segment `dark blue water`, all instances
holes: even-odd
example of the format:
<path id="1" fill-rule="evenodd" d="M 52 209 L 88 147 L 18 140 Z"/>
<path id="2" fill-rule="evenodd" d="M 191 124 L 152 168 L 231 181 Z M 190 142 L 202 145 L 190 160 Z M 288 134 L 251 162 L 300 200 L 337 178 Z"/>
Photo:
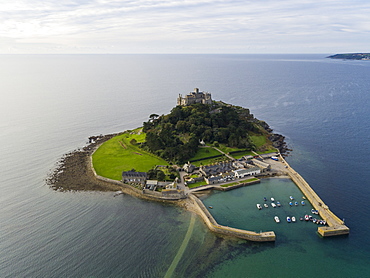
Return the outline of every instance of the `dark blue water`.
<path id="1" fill-rule="evenodd" d="M 109 193 L 57 193 L 48 188 L 44 181 L 49 171 L 63 154 L 84 145 L 90 135 L 110 133 L 134 128 L 141 125 L 151 113 L 163 114 L 169 112 L 176 102 L 177 94 L 190 92 L 195 87 L 211 92 L 214 99 L 249 108 L 256 117 L 269 123 L 275 131 L 284 135 L 293 151 L 288 161 L 310 184 L 335 214 L 344 219 L 352 231 L 348 237 L 321 239 L 314 233 L 303 227 L 302 237 L 281 225 L 276 244 L 247 243 L 243 241 L 221 239 L 210 233 L 198 218 L 189 243 L 172 277 L 312 277 L 367 277 L 370 269 L 368 263 L 370 241 L 367 235 L 369 231 L 369 174 L 367 163 L 370 153 L 368 144 L 370 137 L 369 113 L 370 63 L 366 61 L 342 61 L 325 59 L 325 55 L 17 55 L 11 56 L 1 55 L 0 65 L 0 277 L 163 277 L 167 272 L 182 243 L 189 226 L 191 214 L 178 208 L 140 200 L 129 196 L 114 197 Z"/>

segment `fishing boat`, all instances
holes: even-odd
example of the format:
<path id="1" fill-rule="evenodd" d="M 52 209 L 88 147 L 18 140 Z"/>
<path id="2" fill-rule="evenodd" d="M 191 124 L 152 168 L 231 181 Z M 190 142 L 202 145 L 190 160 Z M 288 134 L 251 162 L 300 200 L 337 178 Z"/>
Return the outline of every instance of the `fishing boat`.
<path id="1" fill-rule="evenodd" d="M 294 199 L 291 195 L 290 198 L 289 196 L 290 200 L 294 200 Z"/>
<path id="2" fill-rule="evenodd" d="M 305 202 L 303 201 L 301 201 L 302 206 L 306 205 L 305 204 Z"/>
<path id="3" fill-rule="evenodd" d="M 271 205 L 274 209 L 276 206 L 276 204 L 275 203 L 271 203 Z"/>
<path id="4" fill-rule="evenodd" d="M 291 219 L 288 215 L 286 219 L 289 224 L 291 221 Z"/>
<path id="5" fill-rule="evenodd" d="M 263 209 L 261 208 L 263 207 L 259 204 L 256 205 L 259 210 Z"/>
<path id="6" fill-rule="evenodd" d="M 275 216 L 274 219 L 276 223 L 279 223 L 280 221 L 279 217 L 277 216 Z"/>
<path id="7" fill-rule="evenodd" d="M 278 200 L 277 202 L 277 206 L 280 207 L 281 205 L 281 204 Z"/>
<path id="8" fill-rule="evenodd" d="M 268 204 L 265 203 L 264 206 L 266 208 L 268 208 Z"/>
<path id="9" fill-rule="evenodd" d="M 295 216 L 292 216 L 291 220 L 293 221 L 291 222 L 296 222 L 296 220 Z"/>
<path id="10" fill-rule="evenodd" d="M 273 203 L 274 201 L 276 200 L 272 197 L 270 198 Z"/>
<path id="11" fill-rule="evenodd" d="M 309 215 L 306 214 L 304 217 L 305 221 L 308 221 L 309 219 Z"/>

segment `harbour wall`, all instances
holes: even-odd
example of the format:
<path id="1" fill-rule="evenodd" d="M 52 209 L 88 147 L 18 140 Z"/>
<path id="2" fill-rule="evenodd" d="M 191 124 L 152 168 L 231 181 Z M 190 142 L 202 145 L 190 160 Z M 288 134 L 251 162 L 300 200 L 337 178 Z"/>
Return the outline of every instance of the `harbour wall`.
<path id="1" fill-rule="evenodd" d="M 192 194 L 189 194 L 189 200 L 193 201 L 194 206 L 197 210 L 197 214 L 200 215 L 203 220 L 210 230 L 216 233 L 248 240 L 251 241 L 264 242 L 275 241 L 276 239 L 275 233 L 273 231 L 257 233 L 255 232 L 239 229 L 229 227 L 218 224 L 208 210 L 204 205 L 197 197 Z"/>
<path id="2" fill-rule="evenodd" d="M 344 221 L 334 214 L 310 186 L 303 178 L 299 173 L 298 173 L 281 157 L 282 162 L 287 166 L 286 170 L 291 180 L 295 183 L 315 209 L 318 211 L 322 219 L 324 219 L 329 227 L 319 227 L 318 232 L 322 237 L 349 234 L 349 228 L 344 225 Z"/>

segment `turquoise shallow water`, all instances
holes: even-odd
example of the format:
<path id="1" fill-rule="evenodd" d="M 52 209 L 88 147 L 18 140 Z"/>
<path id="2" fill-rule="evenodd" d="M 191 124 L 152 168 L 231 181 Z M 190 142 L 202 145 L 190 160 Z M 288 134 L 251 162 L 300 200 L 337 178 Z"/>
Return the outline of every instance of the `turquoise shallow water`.
<path id="1" fill-rule="evenodd" d="M 218 223 L 228 226 L 257 232 L 264 231 L 275 231 L 278 239 L 277 243 L 289 240 L 298 240 L 301 236 L 306 237 L 308 233 L 314 233 L 317 229 L 317 225 L 300 220 L 298 218 L 307 214 L 313 215 L 311 212 L 312 206 L 307 200 L 305 206 L 301 206 L 302 197 L 302 193 L 290 179 L 272 178 L 268 179 L 262 179 L 261 183 L 225 192 L 215 192 L 203 200 L 205 205 L 214 207 L 210 211 Z M 273 197 L 276 201 L 280 201 L 281 207 L 272 208 L 270 197 Z M 299 204 L 298 206 L 289 206 L 290 199 L 289 196 L 293 196 Z M 290 217 L 295 216 L 298 221 L 294 223 L 289 223 L 285 220 L 288 215 Z M 262 205 L 265 203 L 270 207 L 258 210 L 256 206 L 257 202 Z M 276 223 L 274 220 L 274 216 L 278 216 L 282 222 Z M 268 198 L 267 202 L 264 201 L 263 197 Z"/>

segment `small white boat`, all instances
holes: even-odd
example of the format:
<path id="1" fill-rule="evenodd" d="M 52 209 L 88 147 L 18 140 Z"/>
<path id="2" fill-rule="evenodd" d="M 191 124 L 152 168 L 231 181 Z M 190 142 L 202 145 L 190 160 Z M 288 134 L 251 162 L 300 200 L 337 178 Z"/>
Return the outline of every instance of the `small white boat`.
<path id="1" fill-rule="evenodd" d="M 276 200 L 272 197 L 270 198 L 273 203 L 274 201 Z"/>
<path id="2" fill-rule="evenodd" d="M 256 205 L 259 210 L 263 209 L 261 208 L 263 207 L 259 204 Z"/>
<path id="3" fill-rule="evenodd" d="M 279 217 L 277 216 L 275 216 L 274 219 L 276 223 L 279 223 L 280 221 Z"/>
<path id="4" fill-rule="evenodd" d="M 274 209 L 276 206 L 276 204 L 275 203 L 271 203 L 271 205 Z"/>
<path id="5" fill-rule="evenodd" d="M 309 219 L 309 215 L 306 214 L 304 217 L 305 221 L 308 221 Z"/>
<path id="6" fill-rule="evenodd" d="M 305 204 L 305 202 L 303 201 L 301 201 L 302 206 L 306 205 Z"/>
<path id="7" fill-rule="evenodd" d="M 291 219 L 293 221 L 291 222 L 296 222 L 296 219 L 293 215 Z"/>
<path id="8" fill-rule="evenodd" d="M 288 216 L 286 219 L 289 224 L 291 222 L 291 218 Z"/>
<path id="9" fill-rule="evenodd" d="M 311 209 L 311 213 L 318 215 L 318 213 L 319 215 L 318 210 Z"/>
<path id="10" fill-rule="evenodd" d="M 279 208 L 281 205 L 281 204 L 278 200 L 277 205 Z"/>
<path id="11" fill-rule="evenodd" d="M 123 194 L 123 192 L 121 191 L 116 191 L 114 195 L 115 198 L 117 196 Z"/>
<path id="12" fill-rule="evenodd" d="M 298 202 L 293 203 L 296 205 L 294 206 L 298 206 Z"/>
<path id="13" fill-rule="evenodd" d="M 268 208 L 268 204 L 265 203 L 264 206 L 266 208 Z"/>
<path id="14" fill-rule="evenodd" d="M 290 198 L 289 196 L 290 200 L 294 200 L 294 199 L 291 195 Z"/>

